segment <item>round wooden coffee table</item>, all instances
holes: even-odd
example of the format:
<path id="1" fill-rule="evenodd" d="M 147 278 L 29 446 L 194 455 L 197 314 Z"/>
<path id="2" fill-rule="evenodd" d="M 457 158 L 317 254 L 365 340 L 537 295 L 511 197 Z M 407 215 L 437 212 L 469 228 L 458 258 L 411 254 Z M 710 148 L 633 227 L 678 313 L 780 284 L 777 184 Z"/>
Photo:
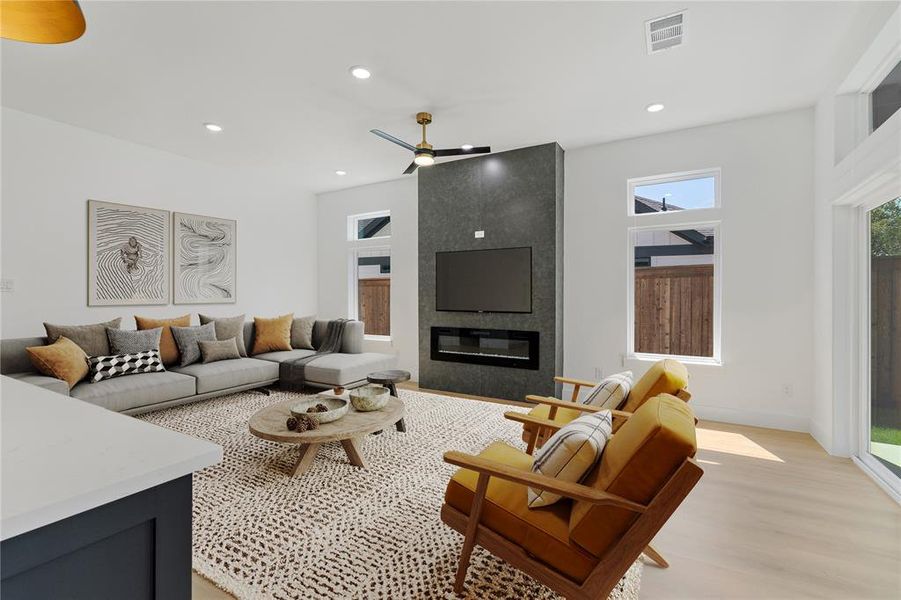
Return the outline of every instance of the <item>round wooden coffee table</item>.
<path id="1" fill-rule="evenodd" d="M 287 429 L 286 422 L 291 415 L 290 407 L 304 400 L 299 397 L 271 405 L 256 412 L 249 421 L 249 430 L 254 436 L 271 441 L 298 445 L 300 449 L 298 459 L 292 471 L 293 475 L 300 475 L 309 469 L 322 443 L 337 441 L 341 442 L 351 464 L 364 468 L 368 467 L 360 446 L 368 434 L 380 430 L 404 417 L 404 404 L 396 398 L 390 398 L 387 405 L 379 411 L 359 412 L 349 405 L 347 414 L 338 420 L 320 425 L 318 429 L 299 433 Z"/>

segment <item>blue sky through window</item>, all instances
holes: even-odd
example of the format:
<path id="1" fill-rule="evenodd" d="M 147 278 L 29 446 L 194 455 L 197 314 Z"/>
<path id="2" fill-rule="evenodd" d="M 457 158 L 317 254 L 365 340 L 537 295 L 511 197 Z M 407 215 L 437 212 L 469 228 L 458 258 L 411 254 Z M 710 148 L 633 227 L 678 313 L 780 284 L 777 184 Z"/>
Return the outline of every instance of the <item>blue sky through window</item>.
<path id="1" fill-rule="evenodd" d="M 705 177 L 701 178 L 664 183 L 636 186 L 634 190 L 634 195 L 662 202 L 665 196 L 666 203 L 686 209 L 694 209 L 711 208 L 715 206 L 715 177 Z"/>

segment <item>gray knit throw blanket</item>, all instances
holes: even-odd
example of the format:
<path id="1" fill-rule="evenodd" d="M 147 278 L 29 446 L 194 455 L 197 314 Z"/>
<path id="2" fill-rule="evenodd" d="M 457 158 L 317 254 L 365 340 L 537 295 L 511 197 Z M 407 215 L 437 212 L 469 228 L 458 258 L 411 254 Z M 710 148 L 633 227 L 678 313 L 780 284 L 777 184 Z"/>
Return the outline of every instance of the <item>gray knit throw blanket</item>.
<path id="1" fill-rule="evenodd" d="M 305 384 L 305 368 L 307 364 L 323 356 L 340 351 L 347 319 L 337 319 L 329 321 L 325 337 L 317 349 L 315 354 L 294 360 L 283 361 L 279 364 L 280 378 L 280 388 L 288 390 L 302 392 Z"/>

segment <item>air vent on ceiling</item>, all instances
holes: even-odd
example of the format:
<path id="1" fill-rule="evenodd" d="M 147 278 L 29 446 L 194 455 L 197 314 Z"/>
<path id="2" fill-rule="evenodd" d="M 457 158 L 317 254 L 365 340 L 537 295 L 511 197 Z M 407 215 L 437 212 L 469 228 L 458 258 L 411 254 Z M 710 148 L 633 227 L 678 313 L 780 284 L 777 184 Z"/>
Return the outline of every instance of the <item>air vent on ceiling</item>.
<path id="1" fill-rule="evenodd" d="M 652 54 L 673 48 L 683 44 L 687 15 L 686 11 L 677 13 L 654 19 L 646 22 L 646 37 L 648 53 Z"/>

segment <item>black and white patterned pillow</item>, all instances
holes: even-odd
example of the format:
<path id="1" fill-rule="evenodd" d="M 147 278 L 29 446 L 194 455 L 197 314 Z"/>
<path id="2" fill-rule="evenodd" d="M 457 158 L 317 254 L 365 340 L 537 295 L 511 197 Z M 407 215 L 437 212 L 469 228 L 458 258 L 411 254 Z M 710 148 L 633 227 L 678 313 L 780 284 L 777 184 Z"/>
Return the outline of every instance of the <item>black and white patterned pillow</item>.
<path id="1" fill-rule="evenodd" d="M 162 372 L 166 370 L 162 362 L 159 351 L 155 349 L 141 352 L 107 356 L 99 356 L 89 357 L 90 369 L 88 381 L 94 383 L 107 379 L 127 375 L 143 373 Z"/>

